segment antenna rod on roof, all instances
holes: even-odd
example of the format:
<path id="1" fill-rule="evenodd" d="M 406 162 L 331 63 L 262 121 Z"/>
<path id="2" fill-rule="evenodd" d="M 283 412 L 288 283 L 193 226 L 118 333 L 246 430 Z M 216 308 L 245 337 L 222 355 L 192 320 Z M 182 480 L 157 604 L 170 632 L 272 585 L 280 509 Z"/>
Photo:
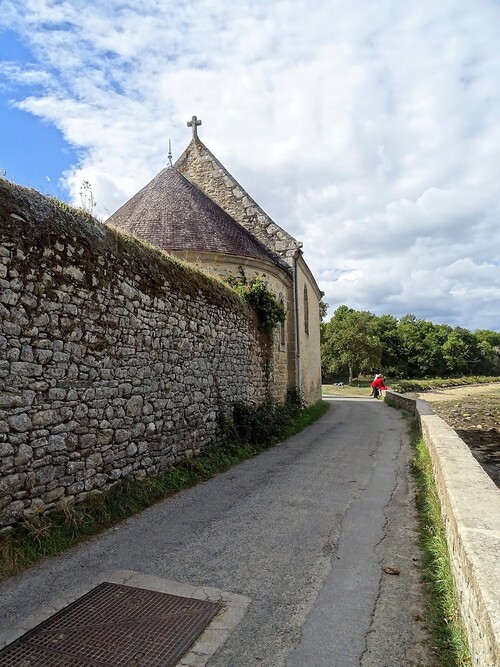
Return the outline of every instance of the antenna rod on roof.
<path id="1" fill-rule="evenodd" d="M 173 166 L 172 161 L 171 145 L 171 141 L 169 138 L 169 152 L 167 157 L 169 161 L 169 166 Z"/>

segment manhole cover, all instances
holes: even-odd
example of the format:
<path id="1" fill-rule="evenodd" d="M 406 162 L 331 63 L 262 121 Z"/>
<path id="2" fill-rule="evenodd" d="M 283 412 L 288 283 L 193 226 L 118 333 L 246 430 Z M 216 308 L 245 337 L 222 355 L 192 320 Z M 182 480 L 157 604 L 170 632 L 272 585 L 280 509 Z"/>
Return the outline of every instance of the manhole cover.
<path id="1" fill-rule="evenodd" d="M 173 667 L 221 608 L 221 604 L 188 598 L 122 585 L 103 583 L 0 651 L 0 667 Z"/>

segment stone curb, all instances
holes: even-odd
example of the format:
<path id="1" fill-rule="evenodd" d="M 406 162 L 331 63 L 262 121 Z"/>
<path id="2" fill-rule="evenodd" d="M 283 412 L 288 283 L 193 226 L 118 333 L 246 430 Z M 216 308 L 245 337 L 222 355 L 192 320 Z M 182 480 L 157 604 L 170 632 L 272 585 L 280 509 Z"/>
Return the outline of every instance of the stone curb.
<path id="1" fill-rule="evenodd" d="M 467 635 L 474 665 L 478 667 L 499 667 L 500 659 L 500 493 L 497 487 L 473 456 L 465 443 L 447 423 L 432 412 L 425 401 L 413 399 L 391 392 L 387 392 L 386 400 L 413 413 L 419 419 L 422 435 L 430 453 L 444 520 L 453 574 L 458 594 L 459 606 Z"/>
<path id="2" fill-rule="evenodd" d="M 248 597 L 224 591 L 211 587 L 203 587 L 165 579 L 155 576 L 127 570 L 117 570 L 104 572 L 72 590 L 64 596 L 52 601 L 40 608 L 26 619 L 22 625 L 8 632 L 0 632 L 0 648 L 9 644 L 103 582 L 120 584 L 196 599 L 222 603 L 223 607 L 177 664 L 181 667 L 203 667 L 222 645 L 244 616 L 251 601 Z"/>

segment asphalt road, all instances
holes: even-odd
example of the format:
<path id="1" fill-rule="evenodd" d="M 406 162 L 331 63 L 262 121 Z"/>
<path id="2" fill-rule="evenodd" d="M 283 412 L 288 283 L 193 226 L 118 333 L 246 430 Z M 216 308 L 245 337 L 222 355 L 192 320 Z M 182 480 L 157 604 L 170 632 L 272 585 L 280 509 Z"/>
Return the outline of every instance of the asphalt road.
<path id="1" fill-rule="evenodd" d="M 210 667 L 406 667 L 430 665 L 429 642 L 422 629 L 415 516 L 408 467 L 410 452 L 405 419 L 395 410 L 374 399 L 332 399 L 328 414 L 301 434 L 207 482 L 186 490 L 61 556 L 47 560 L 0 585 L 2 629 L 14 627 L 49 600 L 106 570 L 127 569 L 196 585 L 212 586 L 252 598 L 246 615 L 217 654 L 209 662 Z M 399 568 L 400 575 L 385 574 L 385 567 Z"/>

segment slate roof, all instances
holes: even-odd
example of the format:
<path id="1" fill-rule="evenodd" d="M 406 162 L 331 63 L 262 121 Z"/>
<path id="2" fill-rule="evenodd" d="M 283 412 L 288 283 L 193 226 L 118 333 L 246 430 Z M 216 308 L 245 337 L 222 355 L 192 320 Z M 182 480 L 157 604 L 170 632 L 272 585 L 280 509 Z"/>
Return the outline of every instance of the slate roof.
<path id="1" fill-rule="evenodd" d="M 108 218 L 107 222 L 112 224 L 160 249 L 168 251 L 209 251 L 252 258 L 269 262 L 283 266 L 280 260 L 249 232 L 173 167 L 166 167 L 155 178 Z"/>

